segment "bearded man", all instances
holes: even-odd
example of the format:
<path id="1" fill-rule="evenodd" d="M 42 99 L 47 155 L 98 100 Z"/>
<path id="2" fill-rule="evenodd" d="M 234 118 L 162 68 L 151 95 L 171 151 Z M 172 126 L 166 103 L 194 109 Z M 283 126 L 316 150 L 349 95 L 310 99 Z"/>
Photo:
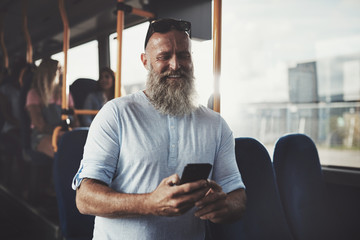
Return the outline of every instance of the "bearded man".
<path id="1" fill-rule="evenodd" d="M 245 205 L 246 197 L 242 180 L 236 164 L 234 148 L 234 139 L 231 131 L 220 115 L 205 107 L 195 103 L 196 93 L 194 87 L 193 65 L 191 56 L 190 23 L 171 19 L 161 19 L 152 22 L 149 27 L 145 42 L 145 52 L 141 56 L 142 63 L 149 72 L 145 91 L 112 100 L 103 107 L 95 118 L 90 128 L 84 151 L 83 158 L 78 172 L 74 178 L 73 188 L 77 190 L 76 201 L 79 211 L 84 214 L 95 215 L 94 239 L 205 239 L 205 219 L 217 223 L 231 222 L 241 218 Z M 213 165 L 210 179 L 181 184 L 179 176 L 187 163 L 209 163 Z"/>

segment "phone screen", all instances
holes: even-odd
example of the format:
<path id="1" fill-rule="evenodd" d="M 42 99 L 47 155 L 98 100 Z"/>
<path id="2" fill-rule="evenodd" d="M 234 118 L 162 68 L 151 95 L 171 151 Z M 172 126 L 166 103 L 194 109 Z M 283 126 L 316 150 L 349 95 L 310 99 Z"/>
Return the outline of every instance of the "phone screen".
<path id="1" fill-rule="evenodd" d="M 181 177 L 180 184 L 197 181 L 203 179 L 207 179 L 210 173 L 212 166 L 211 164 L 207 163 L 191 163 L 193 164 L 188 164 L 185 166 Z"/>

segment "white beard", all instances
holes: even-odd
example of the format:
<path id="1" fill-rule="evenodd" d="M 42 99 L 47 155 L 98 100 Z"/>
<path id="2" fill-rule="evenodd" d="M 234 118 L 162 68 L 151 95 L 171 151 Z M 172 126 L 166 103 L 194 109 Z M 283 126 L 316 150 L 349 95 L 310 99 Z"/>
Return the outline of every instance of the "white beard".
<path id="1" fill-rule="evenodd" d="M 167 115 L 177 116 L 181 116 L 189 114 L 195 110 L 198 106 L 196 103 L 196 97 L 197 95 L 194 84 L 194 80 L 193 69 L 188 72 L 180 69 L 176 71 L 168 71 L 164 73 L 159 74 L 153 71 L 151 66 L 148 75 L 148 79 L 146 85 L 146 93 L 150 101 L 157 110 L 161 113 Z M 176 80 L 168 80 L 167 77 L 172 74 L 180 74 L 182 77 Z"/>

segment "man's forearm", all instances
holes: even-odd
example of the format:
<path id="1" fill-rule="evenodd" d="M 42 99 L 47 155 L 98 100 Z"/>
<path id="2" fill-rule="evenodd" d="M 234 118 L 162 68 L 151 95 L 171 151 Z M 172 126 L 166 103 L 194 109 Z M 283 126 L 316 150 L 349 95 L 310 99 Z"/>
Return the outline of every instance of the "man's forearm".
<path id="1" fill-rule="evenodd" d="M 194 215 L 204 220 L 209 220 L 215 223 L 230 223 L 235 221 L 241 218 L 245 209 L 246 201 L 246 194 L 244 189 L 238 189 L 226 194 L 223 192 L 221 187 L 214 182 L 210 181 L 211 187 L 212 187 L 206 197 L 196 203 L 198 210 Z"/>
<path id="2" fill-rule="evenodd" d="M 180 181 L 177 173 L 162 180 L 156 189 L 152 193 L 138 194 L 130 194 L 117 192 L 110 188 L 100 181 L 92 179 L 84 179 L 77 191 L 76 198 L 76 203 L 79 210 L 82 214 L 93 215 L 111 218 L 130 217 L 147 215 L 166 216 L 178 216 L 183 214 L 193 207 L 197 201 L 204 197 L 209 188 L 207 181 L 203 180 L 198 181 L 177 186 Z"/>
<path id="3" fill-rule="evenodd" d="M 226 200 L 228 204 L 230 211 L 231 214 L 228 217 L 225 222 L 233 222 L 240 219 L 242 216 L 245 210 L 246 206 L 246 196 L 245 189 L 239 189 L 229 193 Z"/>
<path id="4" fill-rule="evenodd" d="M 91 179 L 84 179 L 81 185 L 77 191 L 76 198 L 76 203 L 79 210 L 82 214 L 99 216 L 111 218 L 130 217 L 150 214 L 149 210 L 146 205 L 148 196 L 148 194 L 130 194 L 120 193 L 115 191 L 100 181 Z"/>

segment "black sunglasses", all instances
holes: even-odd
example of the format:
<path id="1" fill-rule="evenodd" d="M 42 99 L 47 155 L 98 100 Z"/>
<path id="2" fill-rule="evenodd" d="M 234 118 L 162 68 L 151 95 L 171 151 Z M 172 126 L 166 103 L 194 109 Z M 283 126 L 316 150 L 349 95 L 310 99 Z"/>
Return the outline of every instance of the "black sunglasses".
<path id="1" fill-rule="evenodd" d="M 145 42 L 144 48 L 146 49 L 147 44 L 150 38 L 155 32 L 164 33 L 165 33 L 171 30 L 171 29 L 175 29 L 181 31 L 185 31 L 191 38 L 191 23 L 187 21 L 182 20 L 168 19 L 159 19 L 151 22 L 148 29 L 146 37 Z"/>

